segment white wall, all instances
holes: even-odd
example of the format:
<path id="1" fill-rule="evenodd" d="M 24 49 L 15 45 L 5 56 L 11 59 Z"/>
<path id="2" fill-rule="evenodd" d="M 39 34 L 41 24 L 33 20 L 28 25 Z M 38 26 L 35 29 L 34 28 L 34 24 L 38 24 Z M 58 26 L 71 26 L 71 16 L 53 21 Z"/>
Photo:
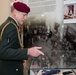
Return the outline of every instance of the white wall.
<path id="1" fill-rule="evenodd" d="M 28 6 L 28 0 L 19 0 L 27 4 Z"/>

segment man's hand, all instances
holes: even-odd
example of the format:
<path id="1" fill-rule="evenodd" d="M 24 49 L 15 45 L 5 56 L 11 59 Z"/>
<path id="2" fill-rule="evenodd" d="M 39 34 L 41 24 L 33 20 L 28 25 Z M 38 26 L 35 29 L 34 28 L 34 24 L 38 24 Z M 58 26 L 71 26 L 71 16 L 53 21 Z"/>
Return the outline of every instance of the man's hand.
<path id="1" fill-rule="evenodd" d="M 45 54 L 41 51 L 39 51 L 43 48 L 41 47 L 31 47 L 33 48 L 29 48 L 28 51 L 28 55 L 30 55 L 34 57 L 38 57 L 39 55 L 43 55 Z"/>
<path id="2" fill-rule="evenodd" d="M 25 59 L 24 61 L 23 59 L 23 68 L 25 68 L 27 64 Z"/>

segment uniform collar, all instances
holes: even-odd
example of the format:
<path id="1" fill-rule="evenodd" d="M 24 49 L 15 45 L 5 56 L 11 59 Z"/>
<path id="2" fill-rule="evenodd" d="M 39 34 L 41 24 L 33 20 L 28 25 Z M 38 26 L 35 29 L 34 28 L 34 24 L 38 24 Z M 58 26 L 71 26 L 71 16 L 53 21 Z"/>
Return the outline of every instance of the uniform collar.
<path id="1" fill-rule="evenodd" d="M 12 17 L 11 16 L 7 18 L 11 21 L 13 21 L 18 27 L 18 22 Z"/>

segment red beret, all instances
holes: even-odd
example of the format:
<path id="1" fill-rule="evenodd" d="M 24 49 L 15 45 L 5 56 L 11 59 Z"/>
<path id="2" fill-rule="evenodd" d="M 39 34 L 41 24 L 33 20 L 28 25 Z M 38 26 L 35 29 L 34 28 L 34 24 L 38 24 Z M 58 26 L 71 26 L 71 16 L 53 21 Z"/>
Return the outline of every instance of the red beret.
<path id="1" fill-rule="evenodd" d="M 26 13 L 30 12 L 30 8 L 25 4 L 22 2 L 14 2 L 13 5 L 13 7 L 17 10 L 21 12 L 25 12 Z"/>

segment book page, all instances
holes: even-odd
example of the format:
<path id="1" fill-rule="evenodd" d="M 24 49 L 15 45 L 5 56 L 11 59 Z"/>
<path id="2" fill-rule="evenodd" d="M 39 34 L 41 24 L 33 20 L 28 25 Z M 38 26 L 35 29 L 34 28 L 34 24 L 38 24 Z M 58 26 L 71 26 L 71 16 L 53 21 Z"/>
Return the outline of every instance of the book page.
<path id="1" fill-rule="evenodd" d="M 63 44 L 63 38 L 62 40 L 63 34 L 63 5 L 64 7 L 63 2 L 63 0 L 28 0 L 28 5 L 29 5 L 31 10 L 28 16 L 28 18 L 27 22 L 24 23 L 25 28 L 24 26 L 26 32 L 24 34 L 24 40 L 25 38 L 24 44 L 25 48 L 27 44 L 27 47 L 36 46 L 41 46 L 42 48 L 42 50 L 40 51 L 44 52 L 45 55 L 44 56 L 40 56 L 36 58 L 32 58 L 31 67 L 30 65 L 31 70 L 33 68 L 67 68 L 67 66 L 65 65 L 70 65 L 65 63 L 68 61 L 65 61 L 65 57 L 66 59 L 65 55 L 62 44 Z M 29 38 L 27 38 L 27 35 L 28 35 Z M 70 66 L 68 66 L 69 69 Z M 27 42 L 26 40 L 27 39 Z"/>

